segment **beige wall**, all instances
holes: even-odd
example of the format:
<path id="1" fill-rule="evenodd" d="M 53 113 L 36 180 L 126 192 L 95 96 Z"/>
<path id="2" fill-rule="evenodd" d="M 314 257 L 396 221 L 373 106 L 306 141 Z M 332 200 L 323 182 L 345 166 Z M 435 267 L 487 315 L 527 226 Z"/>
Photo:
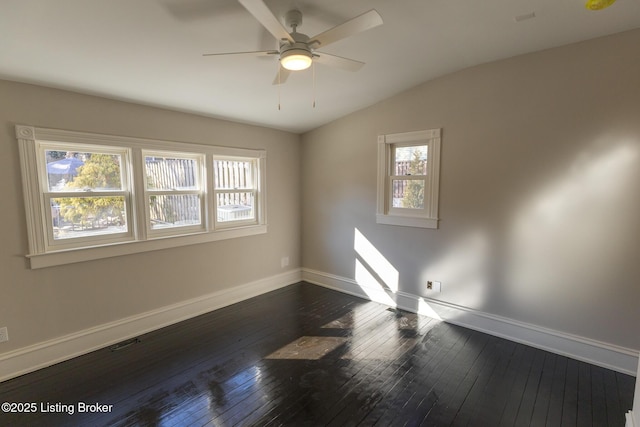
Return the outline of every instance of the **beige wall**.
<path id="1" fill-rule="evenodd" d="M 302 157 L 303 201 L 303 264 L 306 268 L 354 280 L 354 232 L 357 228 L 399 272 L 401 291 L 422 296 L 426 280 L 442 281 L 442 292 L 435 297 L 443 301 L 551 329 L 634 349 L 640 349 L 640 310 L 640 89 L 640 29 L 630 32 L 478 66 L 422 84 L 406 92 L 303 135 Z M 440 191 L 440 229 L 430 230 L 375 224 L 377 135 L 443 127 Z"/>
<path id="2" fill-rule="evenodd" d="M 0 247 L 0 325 L 9 327 L 10 342 L 0 343 L 0 354 L 99 325 L 282 273 L 280 262 L 282 256 L 290 256 L 290 268 L 300 268 L 299 169 L 299 136 L 295 134 L 158 109 L 36 86 L 0 81 L 0 165 L 2 243 Z M 15 124 L 136 137 L 267 150 L 268 228 L 267 234 L 35 270 L 30 270 L 24 256 L 28 249 Z"/>

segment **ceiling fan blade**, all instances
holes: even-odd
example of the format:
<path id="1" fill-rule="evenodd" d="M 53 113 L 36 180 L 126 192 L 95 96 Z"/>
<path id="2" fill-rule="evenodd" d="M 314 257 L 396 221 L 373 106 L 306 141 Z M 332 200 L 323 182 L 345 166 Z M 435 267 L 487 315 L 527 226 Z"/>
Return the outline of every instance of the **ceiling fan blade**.
<path id="1" fill-rule="evenodd" d="M 357 71 L 362 68 L 366 63 L 338 56 L 319 52 L 315 52 L 314 61 L 321 64 L 343 69 L 349 71 Z"/>
<path id="2" fill-rule="evenodd" d="M 316 44 L 316 46 L 325 46 L 360 32 L 362 32 L 383 24 L 382 18 L 376 10 L 374 9 L 367 12 L 315 36 L 311 38 L 310 44 Z"/>
<path id="3" fill-rule="evenodd" d="M 278 75 L 277 73 L 272 84 L 275 85 L 284 84 L 288 78 L 291 73 L 291 71 L 284 68 L 284 67 L 280 66 L 279 73 Z"/>
<path id="4" fill-rule="evenodd" d="M 204 56 L 215 56 L 236 55 L 259 56 L 266 56 L 270 55 L 279 54 L 279 52 L 277 51 L 272 50 L 270 51 L 253 51 L 241 52 L 219 53 L 208 53 L 201 55 Z"/>
<path id="5" fill-rule="evenodd" d="M 287 40 L 292 43 L 294 43 L 293 38 L 282 24 L 271 11 L 262 0 L 237 0 L 278 40 Z"/>

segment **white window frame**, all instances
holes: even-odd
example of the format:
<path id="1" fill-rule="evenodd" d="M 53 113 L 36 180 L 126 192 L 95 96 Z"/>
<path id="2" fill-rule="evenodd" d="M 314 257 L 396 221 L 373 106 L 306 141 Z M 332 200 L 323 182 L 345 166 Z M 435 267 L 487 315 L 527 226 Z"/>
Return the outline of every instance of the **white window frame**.
<path id="1" fill-rule="evenodd" d="M 16 135 L 19 146 L 29 248 L 28 258 L 33 269 L 169 248 L 267 233 L 266 196 L 266 150 L 224 147 L 107 135 L 16 125 Z M 127 221 L 128 231 L 126 236 L 117 236 L 112 239 L 92 238 L 79 240 L 71 239 L 73 243 L 52 245 L 51 207 L 44 193 L 47 184 L 46 166 L 40 145 L 49 149 L 61 147 L 77 148 L 82 147 L 89 152 L 107 148 L 115 152 L 125 153 L 123 172 L 127 181 L 128 208 L 130 217 Z M 171 153 L 181 156 L 189 155 L 201 161 L 202 181 L 202 227 L 175 227 L 159 232 L 150 229 L 146 195 L 144 153 Z M 250 222 L 233 221 L 233 226 L 218 227 L 215 221 L 213 159 L 220 156 L 232 158 L 251 159 L 255 165 L 255 219 Z"/>
<path id="2" fill-rule="evenodd" d="M 214 182 L 213 192 L 214 208 L 215 212 L 214 216 L 215 226 L 217 229 L 232 228 L 244 225 L 250 225 L 259 223 L 262 210 L 257 209 L 261 197 L 260 184 L 262 180 L 259 179 L 261 167 L 256 158 L 252 158 L 233 156 L 223 156 L 219 155 L 213 157 L 213 161 L 231 161 L 250 162 L 253 168 L 251 188 L 245 188 L 223 189 L 218 188 L 218 184 Z M 252 218 L 227 221 L 219 221 L 218 216 L 217 195 L 223 193 L 244 193 L 252 193 L 254 205 L 254 214 Z"/>
<path id="3" fill-rule="evenodd" d="M 437 229 L 439 220 L 438 214 L 440 162 L 441 138 L 441 128 L 428 130 L 382 135 L 378 135 L 378 166 L 376 222 L 381 224 Z M 416 177 L 425 181 L 425 197 L 423 209 L 396 208 L 392 206 L 392 182 L 394 178 L 394 163 L 394 147 L 418 146 L 424 145 L 428 146 L 427 167 L 427 176 Z"/>
<path id="4" fill-rule="evenodd" d="M 73 198 L 86 197 L 105 197 L 122 196 L 125 201 L 125 212 L 127 227 L 127 232 L 89 236 L 66 239 L 54 239 L 53 228 L 45 225 L 44 252 L 84 247 L 88 245 L 119 243 L 133 240 L 133 229 L 134 207 L 130 172 L 131 156 L 131 150 L 121 147 L 81 144 L 57 143 L 46 141 L 36 141 L 38 178 L 43 207 L 42 212 L 42 222 L 48 225 L 53 223 L 52 211 L 49 207 L 51 199 L 69 197 Z M 65 151 L 88 152 L 119 155 L 121 159 L 121 190 L 98 191 L 50 191 L 48 187 L 48 180 L 44 152 L 48 150 Z"/>
<path id="5" fill-rule="evenodd" d="M 144 207 L 146 230 L 147 234 L 150 238 L 155 237 L 162 237 L 187 234 L 194 232 L 201 232 L 207 230 L 206 179 L 206 171 L 205 167 L 206 157 L 204 153 L 183 152 L 152 150 L 142 150 L 141 156 L 142 164 L 142 169 L 146 170 L 146 157 L 158 157 L 187 159 L 195 162 L 197 169 L 196 178 L 197 184 L 197 188 L 193 190 L 173 189 L 148 189 L 148 179 L 146 173 L 144 175 Z M 151 216 L 150 207 L 151 197 L 156 196 L 171 196 L 173 195 L 194 195 L 198 197 L 200 202 L 200 215 L 201 223 L 196 225 L 180 226 L 174 226 L 166 228 L 159 228 L 153 229 L 151 225 Z"/>

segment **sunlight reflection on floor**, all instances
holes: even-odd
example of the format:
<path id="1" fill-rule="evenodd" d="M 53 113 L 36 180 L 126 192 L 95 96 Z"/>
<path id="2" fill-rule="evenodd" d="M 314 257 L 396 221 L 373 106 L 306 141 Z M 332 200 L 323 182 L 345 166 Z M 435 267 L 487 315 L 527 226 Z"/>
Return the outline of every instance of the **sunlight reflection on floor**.
<path id="1" fill-rule="evenodd" d="M 317 360 L 325 356 L 335 350 L 339 347 L 347 343 L 348 339 L 343 337 L 309 336 L 303 336 L 281 348 L 273 353 L 267 356 L 266 359 L 294 359 Z"/>

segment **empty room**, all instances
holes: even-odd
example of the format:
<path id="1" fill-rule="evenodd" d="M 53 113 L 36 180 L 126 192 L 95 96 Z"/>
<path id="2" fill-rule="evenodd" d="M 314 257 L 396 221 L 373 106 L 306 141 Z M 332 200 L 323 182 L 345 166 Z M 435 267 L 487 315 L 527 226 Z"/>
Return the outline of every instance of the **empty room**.
<path id="1" fill-rule="evenodd" d="M 2 241 L 0 252 L 0 426 L 640 426 L 640 184 L 640 0 L 447 1 L 189 0 L 85 1 L 11 0 L 0 3 L 0 160 Z"/>

